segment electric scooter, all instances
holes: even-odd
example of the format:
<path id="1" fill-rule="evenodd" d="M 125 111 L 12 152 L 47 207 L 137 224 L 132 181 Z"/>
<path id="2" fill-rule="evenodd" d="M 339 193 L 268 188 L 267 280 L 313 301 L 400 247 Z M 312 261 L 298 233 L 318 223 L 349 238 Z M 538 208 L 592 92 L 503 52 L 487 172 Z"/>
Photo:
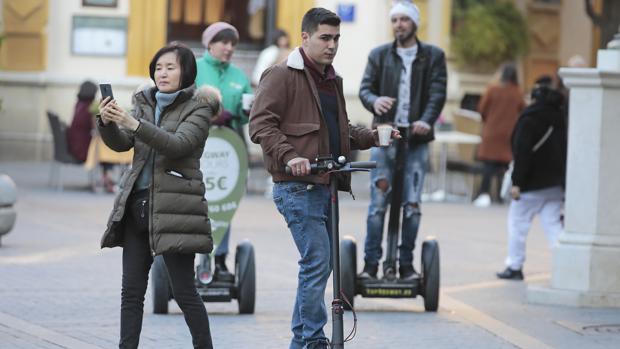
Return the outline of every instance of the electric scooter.
<path id="1" fill-rule="evenodd" d="M 311 174 L 322 174 L 330 177 L 330 185 L 331 207 L 330 223 L 332 236 L 333 285 L 332 318 L 332 333 L 331 348 L 338 349 L 344 348 L 344 342 L 353 338 L 344 338 L 343 314 L 347 300 L 343 300 L 344 296 L 341 286 L 341 273 L 339 243 L 339 217 L 338 194 L 338 173 L 355 172 L 363 171 L 367 172 L 376 167 L 376 162 L 372 161 L 366 162 L 347 162 L 345 156 L 340 156 L 336 162 L 331 156 L 316 159 L 316 163 L 311 164 Z M 286 166 L 286 172 L 291 175 L 291 169 Z"/>
<path id="2" fill-rule="evenodd" d="M 437 311 L 439 301 L 439 281 L 440 277 L 439 246 L 437 240 L 433 237 L 427 237 L 422 245 L 421 262 L 421 274 L 405 280 L 398 278 L 396 274 L 396 263 L 397 251 L 401 221 L 401 216 L 405 157 L 408 145 L 408 132 L 409 125 L 397 125 L 402 138 L 393 140 L 396 144 L 396 158 L 392 184 L 389 222 L 388 226 L 386 259 L 383 264 L 383 277 L 379 279 L 369 278 L 358 278 L 357 273 L 357 263 L 356 242 L 354 238 L 346 235 L 340 245 L 342 269 L 343 294 L 350 300 L 350 304 L 345 304 L 347 311 L 352 309 L 354 302 L 354 297 L 359 294 L 363 297 L 388 298 L 414 298 L 418 295 L 424 297 L 424 306 L 426 311 Z"/>

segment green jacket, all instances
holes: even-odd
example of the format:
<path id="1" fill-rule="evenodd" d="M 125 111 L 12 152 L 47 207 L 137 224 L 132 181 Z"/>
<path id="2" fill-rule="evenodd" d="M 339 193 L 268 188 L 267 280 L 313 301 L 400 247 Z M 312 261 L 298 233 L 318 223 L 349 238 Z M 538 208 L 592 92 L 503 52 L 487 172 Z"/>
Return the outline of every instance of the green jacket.
<path id="1" fill-rule="evenodd" d="M 195 82 L 197 88 L 206 84 L 218 88 L 222 95 L 222 100 L 223 108 L 239 118 L 233 120 L 232 125 L 233 129 L 238 130 L 240 125 L 245 125 L 248 121 L 248 116 L 242 111 L 242 95 L 246 93 L 252 93 L 250 83 L 243 71 L 233 64 L 221 62 L 214 58 L 206 51 L 203 57 L 197 59 L 197 76 Z"/>

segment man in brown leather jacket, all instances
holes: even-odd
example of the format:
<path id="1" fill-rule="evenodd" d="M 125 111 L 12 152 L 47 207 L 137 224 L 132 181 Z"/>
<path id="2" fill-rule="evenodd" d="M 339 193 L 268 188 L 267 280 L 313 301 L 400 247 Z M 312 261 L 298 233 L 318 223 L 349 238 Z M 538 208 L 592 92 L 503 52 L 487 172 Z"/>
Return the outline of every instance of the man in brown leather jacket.
<path id="1" fill-rule="evenodd" d="M 331 271 L 331 251 L 328 218 L 330 201 L 328 177 L 310 174 L 310 163 L 320 156 L 349 156 L 351 149 L 367 149 L 376 144 L 376 133 L 369 129 L 349 125 L 346 111 L 341 78 L 335 72 L 332 63 L 338 49 L 340 17 L 330 11 L 320 8 L 313 8 L 306 13 L 302 22 L 302 47 L 294 50 L 286 61 L 267 69 L 262 75 L 250 117 L 250 133 L 252 141 L 261 145 L 266 166 L 274 181 L 273 197 L 277 207 L 286 220 L 300 254 L 298 287 L 292 322 L 293 337 L 290 348 L 329 348 L 323 329 L 327 321 L 327 315 L 324 299 L 325 288 Z M 340 184 L 340 190 L 349 190 L 351 179 L 347 176 Z M 287 175 L 284 170 L 287 165 L 292 169 L 292 175 Z"/>

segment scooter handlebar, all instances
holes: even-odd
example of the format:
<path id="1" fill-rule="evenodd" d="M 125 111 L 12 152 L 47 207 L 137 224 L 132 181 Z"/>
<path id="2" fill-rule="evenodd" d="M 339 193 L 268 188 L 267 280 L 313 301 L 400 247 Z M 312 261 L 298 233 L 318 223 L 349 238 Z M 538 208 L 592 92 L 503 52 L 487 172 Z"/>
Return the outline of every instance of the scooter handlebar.
<path id="1" fill-rule="evenodd" d="M 310 174 L 315 174 L 321 171 L 330 170 L 335 170 L 337 171 L 341 169 L 347 172 L 351 170 L 358 169 L 371 169 L 376 168 L 376 161 L 362 161 L 358 162 L 352 162 L 345 164 L 345 166 L 338 167 L 334 167 L 316 164 L 310 164 L 311 170 Z M 285 170 L 286 175 L 292 175 L 292 171 L 290 167 L 286 165 Z"/>
<path id="2" fill-rule="evenodd" d="M 321 168 L 316 164 L 310 164 L 311 170 L 310 174 L 316 174 Z M 286 166 L 285 169 L 285 173 L 288 175 L 292 175 L 292 169 L 288 166 Z"/>
<path id="3" fill-rule="evenodd" d="M 350 168 L 371 169 L 376 168 L 376 161 L 361 161 L 359 162 L 350 162 L 349 165 Z"/>

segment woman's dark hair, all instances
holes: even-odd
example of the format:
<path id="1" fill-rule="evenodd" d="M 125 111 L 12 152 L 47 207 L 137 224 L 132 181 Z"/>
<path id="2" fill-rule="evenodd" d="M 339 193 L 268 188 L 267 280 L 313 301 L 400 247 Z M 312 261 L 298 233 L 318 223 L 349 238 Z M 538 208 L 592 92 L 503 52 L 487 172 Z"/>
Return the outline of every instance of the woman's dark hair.
<path id="1" fill-rule="evenodd" d="M 235 31 L 231 29 L 224 29 L 217 33 L 210 42 L 209 44 L 212 44 L 218 42 L 230 42 L 235 46 L 236 46 L 239 40 L 237 35 Z"/>
<path id="2" fill-rule="evenodd" d="M 312 35 L 318 28 L 319 24 L 326 24 L 332 26 L 339 26 L 341 21 L 340 17 L 336 14 L 326 9 L 322 8 L 313 8 L 307 11 L 302 20 L 302 32 L 306 32 Z"/>
<path id="3" fill-rule="evenodd" d="M 179 64 L 181 72 L 181 76 L 179 89 L 184 89 L 194 84 L 196 78 L 197 72 L 196 60 L 192 51 L 186 46 L 177 42 L 173 42 L 158 50 L 152 59 L 149 65 L 149 71 L 151 79 L 155 82 L 155 73 L 157 62 L 162 55 L 173 51 L 177 57 L 177 63 Z"/>
<path id="4" fill-rule="evenodd" d="M 95 97 L 97 92 L 97 86 L 91 81 L 85 81 L 80 85 L 78 94 L 77 95 L 78 100 L 83 101 L 90 101 L 94 100 Z"/>
<path id="5" fill-rule="evenodd" d="M 512 83 L 516 85 L 518 85 L 517 69 L 514 63 L 508 63 L 503 66 L 501 76 L 501 82 L 506 83 Z"/>
<path id="6" fill-rule="evenodd" d="M 273 33 L 271 35 L 271 44 L 277 46 L 278 46 L 278 41 L 283 37 L 288 37 L 288 35 L 284 30 L 280 29 L 275 29 Z"/>

